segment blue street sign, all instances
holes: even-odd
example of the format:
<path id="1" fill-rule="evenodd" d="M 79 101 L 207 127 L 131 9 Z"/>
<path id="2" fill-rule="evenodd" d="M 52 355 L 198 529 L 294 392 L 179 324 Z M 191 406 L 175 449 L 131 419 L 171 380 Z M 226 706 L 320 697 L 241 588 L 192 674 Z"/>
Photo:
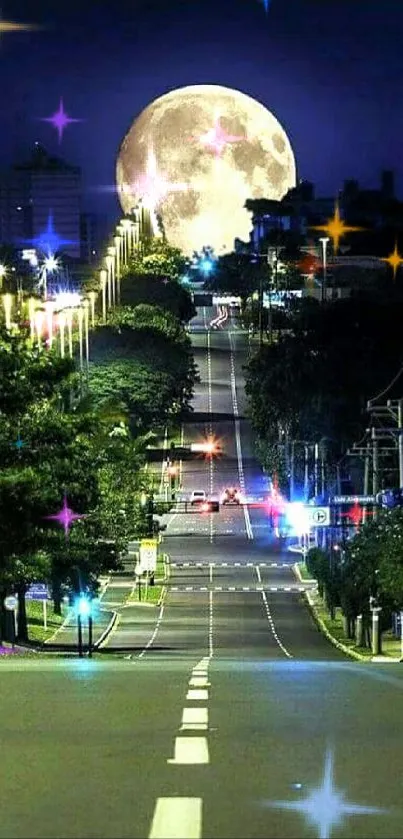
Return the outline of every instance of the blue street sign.
<path id="1" fill-rule="evenodd" d="M 38 583 L 33 583 L 27 590 L 25 596 L 26 600 L 51 600 L 51 595 L 48 586 L 44 584 Z"/>
<path id="2" fill-rule="evenodd" d="M 336 504 L 352 504 L 356 503 L 361 504 L 376 504 L 376 495 L 340 495 L 338 496 L 334 496 L 330 499 L 331 503 Z"/>

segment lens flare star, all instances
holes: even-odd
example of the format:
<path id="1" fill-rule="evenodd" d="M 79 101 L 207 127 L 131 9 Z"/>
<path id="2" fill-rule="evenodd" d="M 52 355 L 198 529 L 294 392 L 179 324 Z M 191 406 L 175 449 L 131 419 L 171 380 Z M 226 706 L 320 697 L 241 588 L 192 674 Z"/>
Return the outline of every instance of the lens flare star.
<path id="1" fill-rule="evenodd" d="M 75 513 L 72 509 L 68 507 L 67 499 L 65 495 L 63 503 L 63 506 L 59 513 L 50 515 L 43 517 L 48 520 L 52 520 L 56 521 L 64 527 L 65 535 L 67 536 L 72 523 L 76 520 L 84 518 L 86 514 L 79 514 Z"/>
<path id="2" fill-rule="evenodd" d="M 82 119 L 72 118 L 68 116 L 64 109 L 63 100 L 61 96 L 59 106 L 59 110 L 49 117 L 44 118 L 40 118 L 41 121 L 47 122 L 53 125 L 57 129 L 58 135 L 58 141 L 60 145 L 63 137 L 64 129 L 70 124 L 84 121 Z"/>
<path id="3" fill-rule="evenodd" d="M 330 839 L 333 828 L 339 827 L 344 821 L 347 816 L 364 815 L 378 815 L 386 813 L 386 809 L 361 805 L 346 801 L 344 794 L 334 787 L 333 778 L 333 753 L 327 749 L 323 778 L 321 786 L 312 790 L 306 798 L 291 802 L 283 801 L 268 802 L 267 806 L 275 808 L 290 810 L 302 814 L 319 839 Z M 296 789 L 303 785 L 293 785 Z"/>
<path id="4" fill-rule="evenodd" d="M 232 135 L 227 133 L 220 123 L 220 118 L 217 117 L 212 128 L 205 133 L 196 138 L 190 138 L 197 141 L 214 152 L 217 157 L 221 157 L 227 145 L 240 142 L 246 139 L 243 135 Z"/>
<path id="5" fill-rule="evenodd" d="M 165 177 L 158 172 L 157 161 L 154 151 L 151 148 L 148 153 L 145 173 L 138 178 L 133 184 L 130 191 L 142 199 L 144 206 L 150 209 L 155 210 L 168 193 L 188 190 L 190 186 L 186 183 L 174 183 L 167 181 Z"/>
<path id="6" fill-rule="evenodd" d="M 335 210 L 334 217 L 328 221 L 326 225 L 313 226 L 312 229 L 325 232 L 333 241 L 333 246 L 335 255 L 338 251 L 340 239 L 342 237 L 347 233 L 362 231 L 366 228 L 355 226 L 346 225 L 340 216 L 340 211 L 338 203 L 337 201 L 335 204 Z"/>
<path id="7" fill-rule="evenodd" d="M 380 258 L 385 262 L 386 262 L 392 267 L 393 271 L 393 280 L 397 279 L 396 278 L 396 274 L 398 269 L 403 263 L 403 257 L 399 253 L 397 244 L 396 240 L 394 250 L 392 254 L 385 258 Z"/>
<path id="8" fill-rule="evenodd" d="M 74 241 L 62 239 L 57 233 L 54 227 L 53 214 L 51 211 L 48 216 L 48 220 L 46 229 L 33 239 L 24 239 L 23 242 L 34 246 L 48 257 L 55 254 L 58 251 L 65 245 L 76 244 Z"/>

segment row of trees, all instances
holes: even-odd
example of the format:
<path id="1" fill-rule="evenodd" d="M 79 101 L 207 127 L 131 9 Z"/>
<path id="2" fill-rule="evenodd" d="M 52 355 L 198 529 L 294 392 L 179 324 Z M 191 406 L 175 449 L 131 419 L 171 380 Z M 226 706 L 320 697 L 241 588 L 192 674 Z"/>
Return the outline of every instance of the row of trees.
<path id="1" fill-rule="evenodd" d="M 367 400 L 386 386 L 402 361 L 403 354 L 400 337 L 402 303 L 394 299 L 380 299 L 368 297 L 356 297 L 322 305 L 310 299 L 301 300 L 288 314 L 286 330 L 279 332 L 276 342 L 265 346 L 251 358 L 246 373 L 246 389 L 252 423 L 257 436 L 257 446 L 262 461 L 269 474 L 277 470 L 283 489 L 287 489 L 287 442 L 294 440 L 322 442 L 328 463 L 337 461 L 353 441 L 360 438 L 367 422 L 366 411 Z M 391 390 L 388 396 L 392 398 L 395 394 Z"/>
<path id="2" fill-rule="evenodd" d="M 360 641 L 363 646 L 370 646 L 371 602 L 381 608 L 380 617 L 382 630 L 390 627 L 392 613 L 400 610 L 403 605 L 403 510 L 399 509 L 381 512 L 377 518 L 368 520 L 360 529 L 354 538 L 326 553 L 320 549 L 314 548 L 308 553 L 307 564 L 309 571 L 317 580 L 320 595 L 324 597 L 329 612 L 332 617 L 337 606 L 341 608 L 344 616 L 346 636 L 350 638 L 355 638 L 356 619 L 359 614 L 363 616 L 363 635 Z"/>
<path id="3" fill-rule="evenodd" d="M 71 400 L 78 379 L 73 360 L 60 358 L 55 350 L 34 347 L 23 324 L 13 334 L 3 329 L 0 333 L 0 465 L 0 638 L 7 635 L 6 615 L 3 606 L 5 596 L 15 591 L 19 600 L 19 640 L 28 640 L 24 593 L 33 581 L 47 582 L 51 586 L 55 610 L 60 613 L 64 591 L 96 590 L 99 574 L 116 567 L 128 539 L 144 531 L 146 513 L 140 498 L 150 487 L 144 467 L 147 442 L 173 416 L 178 416 L 188 405 L 196 375 L 188 336 L 183 325 L 194 313 L 190 298 L 178 283 L 179 274 L 172 271 L 173 257 L 181 270 L 180 256 L 165 245 L 167 261 L 164 271 L 164 244 L 143 246 L 144 268 L 138 258 L 121 281 L 126 301 L 109 318 L 107 327 L 99 324 L 91 334 L 92 361 L 90 366 L 87 392 L 82 400 Z M 61 510 L 65 497 L 69 508 L 80 515 L 66 534 L 56 522 L 47 518 Z M 152 253 L 157 254 L 160 274 L 148 274 Z"/>

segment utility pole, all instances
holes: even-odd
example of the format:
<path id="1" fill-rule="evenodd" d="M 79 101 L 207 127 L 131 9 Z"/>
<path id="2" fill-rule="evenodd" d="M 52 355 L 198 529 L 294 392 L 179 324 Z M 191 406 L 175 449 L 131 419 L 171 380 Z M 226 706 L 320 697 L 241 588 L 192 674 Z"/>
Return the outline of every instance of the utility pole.
<path id="1" fill-rule="evenodd" d="M 289 491 L 290 495 L 290 499 L 291 503 L 294 499 L 295 489 L 295 441 L 293 440 L 291 441 L 290 464 L 290 487 Z"/>
<path id="2" fill-rule="evenodd" d="M 315 499 L 318 495 L 318 483 L 319 461 L 319 444 L 315 442 L 314 447 L 314 493 Z"/>

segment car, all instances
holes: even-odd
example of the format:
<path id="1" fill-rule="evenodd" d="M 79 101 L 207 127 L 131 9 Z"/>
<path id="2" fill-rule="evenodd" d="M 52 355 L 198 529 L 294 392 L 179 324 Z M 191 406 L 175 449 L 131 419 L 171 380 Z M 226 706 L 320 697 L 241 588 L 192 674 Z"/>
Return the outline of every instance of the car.
<path id="1" fill-rule="evenodd" d="M 238 505 L 241 503 L 242 499 L 241 495 L 240 490 L 234 487 L 229 487 L 224 490 L 221 496 L 220 500 L 222 505 L 229 504 L 233 504 Z"/>
<path id="2" fill-rule="evenodd" d="M 191 492 L 190 499 L 190 504 L 193 505 L 205 503 L 207 500 L 207 495 L 205 490 L 195 490 Z"/>

